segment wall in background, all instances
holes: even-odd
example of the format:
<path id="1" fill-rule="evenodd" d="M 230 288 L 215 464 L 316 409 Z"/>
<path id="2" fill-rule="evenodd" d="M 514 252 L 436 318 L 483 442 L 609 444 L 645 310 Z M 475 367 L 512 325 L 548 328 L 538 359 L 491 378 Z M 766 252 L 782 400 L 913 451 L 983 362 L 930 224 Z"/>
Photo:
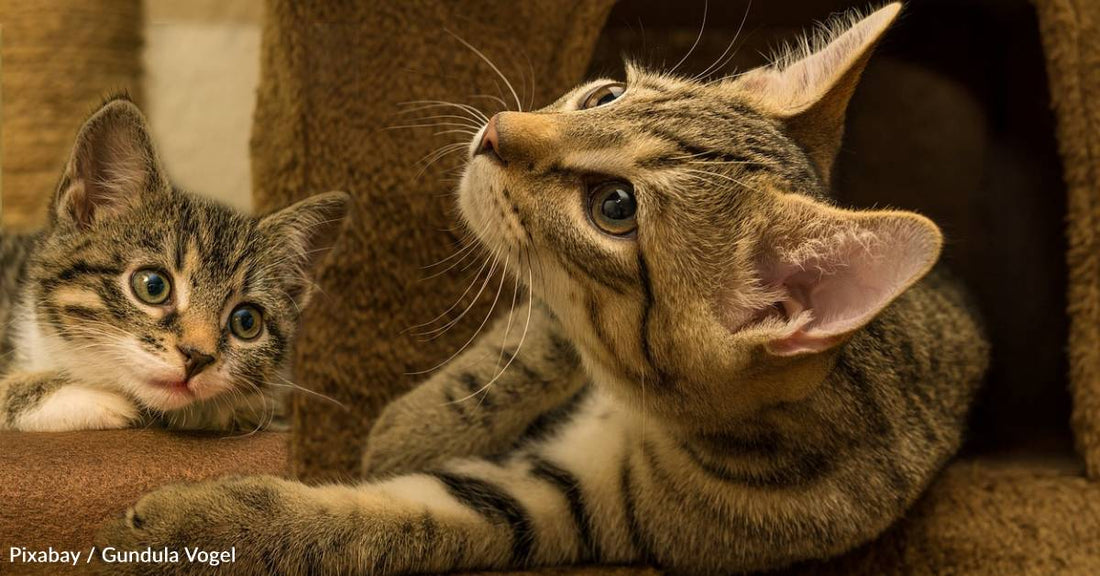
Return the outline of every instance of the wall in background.
<path id="1" fill-rule="evenodd" d="M 249 141 L 259 73 L 260 26 L 263 0 L 192 0 L 185 2 L 166 0 L 145 0 L 144 103 L 162 157 L 174 182 L 185 189 L 217 198 L 236 207 L 248 209 L 251 205 L 251 182 L 249 158 Z"/>

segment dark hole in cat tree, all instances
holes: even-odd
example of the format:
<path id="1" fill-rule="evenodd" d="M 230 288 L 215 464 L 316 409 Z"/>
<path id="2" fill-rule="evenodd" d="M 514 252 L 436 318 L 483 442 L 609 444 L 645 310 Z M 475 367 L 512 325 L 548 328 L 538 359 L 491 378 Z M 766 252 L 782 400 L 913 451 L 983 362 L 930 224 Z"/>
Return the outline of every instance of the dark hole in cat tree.
<path id="1" fill-rule="evenodd" d="M 978 452 L 1025 448 L 1070 450 L 1066 347 L 1067 334 L 1065 241 L 1062 228 L 1066 204 L 1034 8 L 1024 0 L 988 1 L 913 0 L 878 49 L 850 106 L 844 145 L 837 160 L 834 188 L 839 203 L 859 207 L 888 206 L 919 210 L 939 222 L 949 240 L 944 262 L 968 284 L 983 314 L 994 347 L 993 362 L 983 393 L 973 412 L 969 448 Z M 704 3 L 652 3 L 639 0 L 622 0 L 613 10 L 590 65 L 590 76 L 622 77 L 622 54 L 659 68 L 671 67 L 687 52 L 697 37 Z M 760 65 L 772 47 L 802 31 L 804 25 L 850 7 L 865 8 L 863 3 L 832 0 L 804 0 L 800 2 L 753 2 L 735 47 L 736 54 L 725 72 Z M 709 2 L 706 28 L 698 46 L 679 69 L 688 75 L 704 70 L 722 54 L 745 16 L 746 2 Z"/>

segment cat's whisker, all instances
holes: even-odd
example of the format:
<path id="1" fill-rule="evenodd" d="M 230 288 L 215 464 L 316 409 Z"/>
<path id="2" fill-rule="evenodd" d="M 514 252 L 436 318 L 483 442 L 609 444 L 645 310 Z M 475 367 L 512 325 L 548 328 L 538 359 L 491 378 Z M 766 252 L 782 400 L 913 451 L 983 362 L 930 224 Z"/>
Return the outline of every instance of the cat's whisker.
<path id="1" fill-rule="evenodd" d="M 755 192 L 762 193 L 762 191 L 747 184 L 742 181 L 732 177 L 722 174 L 700 170 L 688 170 L 688 172 L 705 174 L 708 177 L 714 177 L 729 181 L 742 187 Z"/>
<path id="2" fill-rule="evenodd" d="M 412 124 L 408 124 L 389 126 L 383 128 L 383 130 L 420 129 L 447 127 L 459 127 L 468 129 L 472 132 L 475 132 L 481 128 L 470 124 L 455 122 L 432 122 L 434 123 Z"/>
<path id="3" fill-rule="evenodd" d="M 489 121 L 489 117 L 475 107 L 467 104 L 458 103 L 439 100 L 416 100 L 400 103 L 397 105 L 423 105 L 423 109 L 427 109 L 435 107 L 451 107 L 460 109 L 470 113 L 487 123 Z"/>
<path id="4" fill-rule="evenodd" d="M 440 120 L 461 122 L 469 125 L 473 127 L 479 127 L 483 125 L 476 118 L 466 114 L 433 114 L 426 116 L 419 116 L 413 119 L 422 121 L 427 120 Z"/>
<path id="5" fill-rule="evenodd" d="M 700 80 L 723 69 L 736 56 L 737 51 L 734 47 L 743 29 L 752 6 L 752 0 L 749 0 L 746 7 L 740 23 L 735 33 L 733 38 L 722 53 L 715 62 L 698 74 L 692 77 L 692 80 Z"/>
<path id="6" fill-rule="evenodd" d="M 450 129 L 448 130 L 438 131 L 432 134 L 435 136 L 440 136 L 450 134 L 459 133 L 468 135 L 471 138 L 475 136 L 477 132 L 472 130 L 464 129 Z"/>
<path id="7" fill-rule="evenodd" d="M 490 257 L 488 254 L 481 267 L 475 275 L 473 281 L 468 285 L 466 289 L 452 305 L 446 310 L 427 322 L 415 325 L 402 332 L 405 333 L 413 329 L 428 326 L 437 322 L 443 318 L 449 313 L 461 304 L 461 303 L 477 283 L 477 279 L 481 276 L 482 271 L 489 265 Z M 476 297 L 473 302 L 476 302 Z"/>
<path id="8" fill-rule="evenodd" d="M 294 383 L 288 381 L 284 383 L 268 382 L 269 385 L 288 388 L 295 390 L 320 399 L 325 400 L 343 409 L 348 409 L 347 405 L 329 396 Z"/>
<path id="9" fill-rule="evenodd" d="M 418 333 L 418 336 L 425 337 L 422 341 L 428 341 L 440 337 L 448 331 L 461 320 L 478 301 L 481 295 L 488 285 L 493 276 L 497 266 L 499 256 L 494 254 L 493 264 L 486 276 L 478 293 L 471 300 L 468 306 L 459 315 L 442 326 L 431 330 L 426 330 Z M 507 262 L 507 258 L 504 263 L 506 271 Z"/>
<path id="10" fill-rule="evenodd" d="M 515 309 L 520 288 L 520 282 L 516 281 L 514 284 L 513 296 L 508 314 L 508 318 L 503 336 L 502 337 L 500 352 L 497 361 L 497 367 L 499 368 L 504 356 L 508 337 L 513 321 L 513 316 Z M 521 262 L 521 258 L 517 258 L 517 268 Z"/>
<path id="11" fill-rule="evenodd" d="M 762 162 L 745 160 L 743 161 L 727 161 L 696 160 L 684 162 L 687 164 L 708 165 L 754 165 L 761 166 L 767 164 Z"/>
<path id="12" fill-rule="evenodd" d="M 468 245 L 473 248 L 468 251 L 460 258 L 449 265 L 445 268 L 430 275 L 421 280 L 426 280 L 438 277 L 449 272 L 458 266 L 469 260 L 472 255 L 477 254 L 481 247 L 478 243 L 474 242 Z M 478 260 L 476 259 L 470 262 L 471 265 Z M 462 268 L 464 272 L 469 266 Z"/>
<path id="13" fill-rule="evenodd" d="M 533 298 L 528 297 L 528 309 L 525 327 L 515 351 L 511 356 L 506 364 L 498 371 L 496 375 L 483 386 L 465 397 L 457 399 L 453 402 L 462 402 L 482 393 L 487 393 L 491 387 L 506 371 L 511 366 L 518 356 L 522 348 L 529 330 L 533 309 Z M 528 267 L 528 282 L 531 283 L 531 269 Z"/>
<path id="14" fill-rule="evenodd" d="M 706 150 L 692 154 L 677 156 L 668 157 L 668 160 L 689 160 L 712 154 L 714 152 Z"/>
<path id="15" fill-rule="evenodd" d="M 470 98 L 478 98 L 489 99 L 499 104 L 502 110 L 508 110 L 508 105 L 505 100 L 497 96 L 489 95 L 482 95 L 471 95 Z"/>
<path id="16" fill-rule="evenodd" d="M 497 75 L 506 85 L 514 99 L 517 107 L 517 111 L 523 112 L 523 106 L 521 101 L 512 84 L 496 65 L 484 54 L 479 50 L 468 42 L 460 37 L 449 29 L 445 29 L 445 31 L 473 52 L 487 64 L 488 64 Z"/>
<path id="17" fill-rule="evenodd" d="M 536 92 L 537 92 L 536 87 L 537 75 L 534 68 L 533 63 L 525 49 L 522 52 L 524 57 L 527 62 L 531 80 L 530 85 L 530 90 L 528 102 L 528 109 L 533 110 L 534 108 Z"/>
<path id="18" fill-rule="evenodd" d="M 469 347 L 471 343 L 475 341 L 491 317 L 498 301 L 507 277 L 508 256 L 505 254 L 504 271 L 495 296 L 493 302 L 483 320 L 474 333 L 460 348 L 444 361 L 427 370 L 407 373 L 409 375 L 417 375 L 432 372 L 442 367 L 458 356 Z"/>
<path id="19" fill-rule="evenodd" d="M 440 260 L 428 265 L 420 267 L 423 270 L 428 270 L 444 264 L 449 261 L 463 254 L 468 254 L 476 245 L 476 243 L 460 241 L 460 245 L 458 250 L 450 255 Z M 450 232 L 450 230 L 440 230 L 443 232 Z"/>
<path id="20" fill-rule="evenodd" d="M 429 341 L 439 337 L 460 321 L 478 301 L 481 295 L 489 284 L 497 265 L 497 255 L 491 256 L 492 262 L 478 292 L 469 302 L 465 309 L 456 316 L 438 328 L 413 332 L 424 341 Z M 448 310 L 444 312 L 428 323 L 419 325 L 423 327 L 439 321 L 454 308 L 460 305 L 472 288 L 476 286 L 483 270 L 490 261 L 488 255 L 484 264 L 473 277 L 472 281 L 464 292 Z"/>
<path id="21" fill-rule="evenodd" d="M 463 151 L 467 148 L 468 143 L 463 142 L 446 145 L 425 157 L 425 161 L 430 157 L 431 159 L 426 162 L 420 169 L 414 177 L 414 179 L 418 179 L 434 164 L 445 157 L 456 152 Z"/>
<path id="22" fill-rule="evenodd" d="M 679 67 L 694 53 L 700 42 L 704 32 L 706 24 L 709 5 L 708 1 L 704 0 L 704 6 L 702 20 L 699 31 L 693 43 L 685 55 L 673 66 L 666 72 L 670 75 L 674 74 Z"/>

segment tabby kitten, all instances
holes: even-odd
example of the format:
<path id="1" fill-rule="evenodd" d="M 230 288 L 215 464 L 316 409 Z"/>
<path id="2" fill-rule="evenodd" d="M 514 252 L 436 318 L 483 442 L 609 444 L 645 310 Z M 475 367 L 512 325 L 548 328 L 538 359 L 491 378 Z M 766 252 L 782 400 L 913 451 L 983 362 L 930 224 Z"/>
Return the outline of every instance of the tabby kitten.
<path id="1" fill-rule="evenodd" d="M 736 77 L 710 83 L 629 69 L 625 84 L 600 80 L 581 86 L 542 111 L 498 113 L 474 140 L 460 190 L 461 212 L 486 248 L 506 254 L 509 269 L 534 295 L 527 318 L 503 320 L 471 350 L 385 411 L 370 437 L 363 470 L 378 479 L 358 485 L 313 487 L 274 478 L 240 478 L 168 487 L 148 495 L 104 534 L 104 542 L 125 547 L 189 545 L 238 551 L 234 574 L 394 574 L 587 563 L 648 563 L 683 574 L 720 574 L 774 568 L 842 553 L 877 536 L 906 510 L 960 444 L 966 412 L 987 364 L 987 345 L 960 289 L 933 268 L 942 244 L 939 229 L 926 218 L 903 211 L 849 211 L 830 204 L 826 184 L 841 137 L 845 107 L 871 51 L 900 8 L 894 4 L 877 11 L 812 52 Z M 210 569 L 199 565 L 125 566 L 133 573 L 197 573 Z"/>
<path id="2" fill-rule="evenodd" d="M 346 210 L 347 195 L 336 193 L 318 196 L 264 218 L 253 218 L 172 187 L 159 164 L 142 113 L 125 97 L 108 100 L 82 127 L 52 203 L 48 229 L 27 237 L 0 233 L 0 429 L 55 431 L 121 428 L 158 422 L 175 428 L 254 429 L 269 422 L 290 382 L 284 379 L 300 311 L 311 295 L 310 267 L 332 242 Z"/>

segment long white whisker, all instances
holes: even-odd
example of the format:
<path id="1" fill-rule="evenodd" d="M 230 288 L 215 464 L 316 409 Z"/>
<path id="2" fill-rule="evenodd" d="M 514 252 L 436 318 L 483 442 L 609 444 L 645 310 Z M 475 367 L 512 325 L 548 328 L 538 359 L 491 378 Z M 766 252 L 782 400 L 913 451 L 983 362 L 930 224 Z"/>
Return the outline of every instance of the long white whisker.
<path id="1" fill-rule="evenodd" d="M 477 338 L 484 327 L 491 317 L 499 298 L 507 277 L 506 273 L 508 262 L 507 255 L 504 265 L 504 270 L 496 295 L 490 308 L 482 322 L 472 336 L 454 353 L 448 358 L 442 362 L 431 368 L 426 370 L 408 373 L 410 375 L 415 375 L 428 373 L 436 370 L 451 362 L 455 358 L 459 355 Z"/>
<path id="2" fill-rule="evenodd" d="M 674 73 L 694 52 L 699 44 L 703 35 L 705 28 L 707 17 L 709 2 L 705 0 L 704 3 L 704 7 L 700 29 L 693 43 L 688 51 L 668 72 L 670 74 Z"/>
<path id="3" fill-rule="evenodd" d="M 489 65 L 498 76 L 505 84 L 511 93 L 517 106 L 517 111 L 523 111 L 523 107 L 520 99 L 513 86 L 506 77 L 494 63 L 479 50 L 450 30 L 445 29 L 445 31 L 481 58 L 485 63 Z"/>
<path id="4" fill-rule="evenodd" d="M 703 71 L 695 76 L 694 79 L 701 79 L 719 71 L 727 65 L 736 56 L 737 50 L 733 48 L 739 37 L 747 20 L 748 15 L 752 5 L 752 0 L 749 0 L 742 18 L 733 38 L 724 51 L 713 64 L 709 66 Z M 732 49 L 734 50 L 727 59 L 726 55 Z"/>

